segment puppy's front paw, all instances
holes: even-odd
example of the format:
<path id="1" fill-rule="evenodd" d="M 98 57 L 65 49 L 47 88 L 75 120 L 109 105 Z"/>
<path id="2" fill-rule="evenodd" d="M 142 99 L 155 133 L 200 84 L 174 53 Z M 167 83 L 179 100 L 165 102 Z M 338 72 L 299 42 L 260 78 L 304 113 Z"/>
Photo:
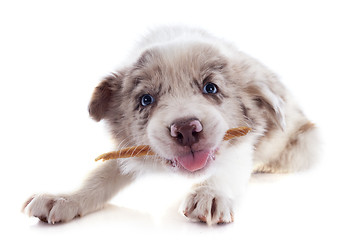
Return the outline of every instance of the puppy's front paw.
<path id="1" fill-rule="evenodd" d="M 217 224 L 229 223 L 234 221 L 233 216 L 233 204 L 232 200 L 224 196 L 217 193 L 209 187 L 205 186 L 201 186 L 196 188 L 194 192 L 189 195 L 182 206 L 182 210 L 184 215 L 193 221 L 204 222 L 208 224 L 208 225 Z"/>
<path id="2" fill-rule="evenodd" d="M 47 223 L 52 224 L 69 221 L 76 217 L 80 216 L 80 209 L 79 204 L 75 201 L 67 197 L 56 196 L 45 194 L 40 194 L 30 197 L 25 203 L 23 209 L 27 212 L 29 216 L 33 216 L 38 218 L 42 221 Z"/>

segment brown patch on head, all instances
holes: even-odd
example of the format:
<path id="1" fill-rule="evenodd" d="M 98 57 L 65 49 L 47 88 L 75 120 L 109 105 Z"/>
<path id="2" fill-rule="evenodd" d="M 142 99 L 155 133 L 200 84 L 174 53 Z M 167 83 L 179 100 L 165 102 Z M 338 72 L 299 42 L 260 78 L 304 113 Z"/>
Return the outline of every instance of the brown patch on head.
<path id="1" fill-rule="evenodd" d="M 129 90 L 127 91 L 131 91 L 144 81 L 149 81 L 155 78 L 161 77 L 162 73 L 163 75 L 161 66 L 159 62 L 160 57 L 158 51 L 151 49 L 149 49 L 143 53 L 134 65 L 131 71 L 132 84 L 127 86 L 132 87 L 127 89 Z"/>
<path id="2" fill-rule="evenodd" d="M 95 89 L 92 96 L 89 106 L 89 113 L 92 118 L 97 121 L 99 121 L 104 118 L 105 118 L 110 109 L 110 103 L 112 99 L 115 94 L 115 92 L 121 89 L 121 84 L 122 74 L 113 74 L 113 75 L 106 77 Z"/>
<path id="3" fill-rule="evenodd" d="M 135 65 L 137 68 L 141 68 L 146 66 L 148 63 L 152 61 L 154 53 L 150 50 L 145 50 L 147 51 L 143 52 L 137 61 Z"/>

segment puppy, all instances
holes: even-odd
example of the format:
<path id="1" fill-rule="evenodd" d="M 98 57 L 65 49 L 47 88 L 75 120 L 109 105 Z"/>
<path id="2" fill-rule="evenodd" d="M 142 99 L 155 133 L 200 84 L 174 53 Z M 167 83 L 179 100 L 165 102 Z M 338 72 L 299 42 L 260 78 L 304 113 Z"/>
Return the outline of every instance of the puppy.
<path id="1" fill-rule="evenodd" d="M 273 73 L 254 59 L 241 52 L 234 46 L 201 30 L 178 27 L 162 28 L 152 32 L 139 43 L 121 69 L 107 77 L 95 88 L 89 107 L 90 116 L 97 121 L 103 120 L 107 123 L 117 148 L 139 145 L 150 145 L 156 155 L 137 158 L 112 160 L 105 162 L 89 176 L 80 189 L 72 193 L 57 195 L 44 194 L 36 195 L 27 200 L 24 206 L 29 215 L 49 223 L 66 222 L 102 208 L 117 192 L 143 173 L 163 169 L 190 177 L 200 177 L 200 181 L 186 198 L 182 208 L 185 216 L 193 221 L 201 221 L 210 224 L 233 222 L 233 212 L 239 197 L 253 172 L 274 173 L 282 173 L 306 169 L 314 162 L 317 143 L 317 131 L 313 124 L 306 118 L 287 90 Z M 221 141 L 227 129 L 246 125 L 253 130 L 246 136 L 227 141 Z"/>

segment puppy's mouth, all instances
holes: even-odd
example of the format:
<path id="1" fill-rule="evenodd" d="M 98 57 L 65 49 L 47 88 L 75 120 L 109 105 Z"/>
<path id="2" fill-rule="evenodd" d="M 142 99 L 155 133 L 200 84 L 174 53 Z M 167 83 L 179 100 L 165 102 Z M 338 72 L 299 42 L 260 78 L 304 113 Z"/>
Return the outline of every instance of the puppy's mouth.
<path id="1" fill-rule="evenodd" d="M 194 152 L 192 151 L 186 154 L 176 157 L 171 160 L 169 160 L 169 162 L 173 167 L 177 167 L 177 166 L 181 167 L 187 171 L 192 173 L 202 169 L 206 167 L 209 161 L 214 160 L 215 160 L 215 150 L 202 150 L 200 151 L 196 151 Z"/>

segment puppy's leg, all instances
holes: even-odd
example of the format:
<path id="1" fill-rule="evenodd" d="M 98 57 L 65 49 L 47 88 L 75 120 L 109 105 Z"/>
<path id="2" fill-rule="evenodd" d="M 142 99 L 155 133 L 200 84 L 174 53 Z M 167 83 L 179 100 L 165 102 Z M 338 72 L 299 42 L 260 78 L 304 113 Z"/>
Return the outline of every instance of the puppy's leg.
<path id="1" fill-rule="evenodd" d="M 257 157 L 258 155 L 257 164 L 254 170 L 257 173 L 285 173 L 310 169 L 317 161 L 320 145 L 320 141 L 318 131 L 314 124 L 313 124 L 307 120 L 297 124 L 286 133 L 281 132 L 273 134 L 267 142 L 263 146 L 259 147 Z"/>
<path id="2" fill-rule="evenodd" d="M 216 170 L 215 174 L 205 181 L 195 186 L 182 205 L 181 210 L 183 214 L 191 220 L 205 222 L 209 225 L 234 222 L 234 218 L 233 214 L 239 198 L 242 195 L 250 177 L 252 169 L 252 147 L 248 146 L 236 148 L 232 146 L 218 155 L 215 163 Z"/>
<path id="3" fill-rule="evenodd" d="M 40 194 L 32 196 L 24 205 L 24 208 L 30 216 L 38 217 L 42 221 L 50 223 L 66 222 L 71 220 L 76 217 L 84 215 L 102 208 L 106 202 L 112 198 L 119 190 L 129 184 L 134 176 L 130 175 L 121 175 L 117 161 L 107 161 L 89 175 L 89 176 L 78 190 L 72 193 L 68 194 L 53 195 L 47 194 Z"/>

